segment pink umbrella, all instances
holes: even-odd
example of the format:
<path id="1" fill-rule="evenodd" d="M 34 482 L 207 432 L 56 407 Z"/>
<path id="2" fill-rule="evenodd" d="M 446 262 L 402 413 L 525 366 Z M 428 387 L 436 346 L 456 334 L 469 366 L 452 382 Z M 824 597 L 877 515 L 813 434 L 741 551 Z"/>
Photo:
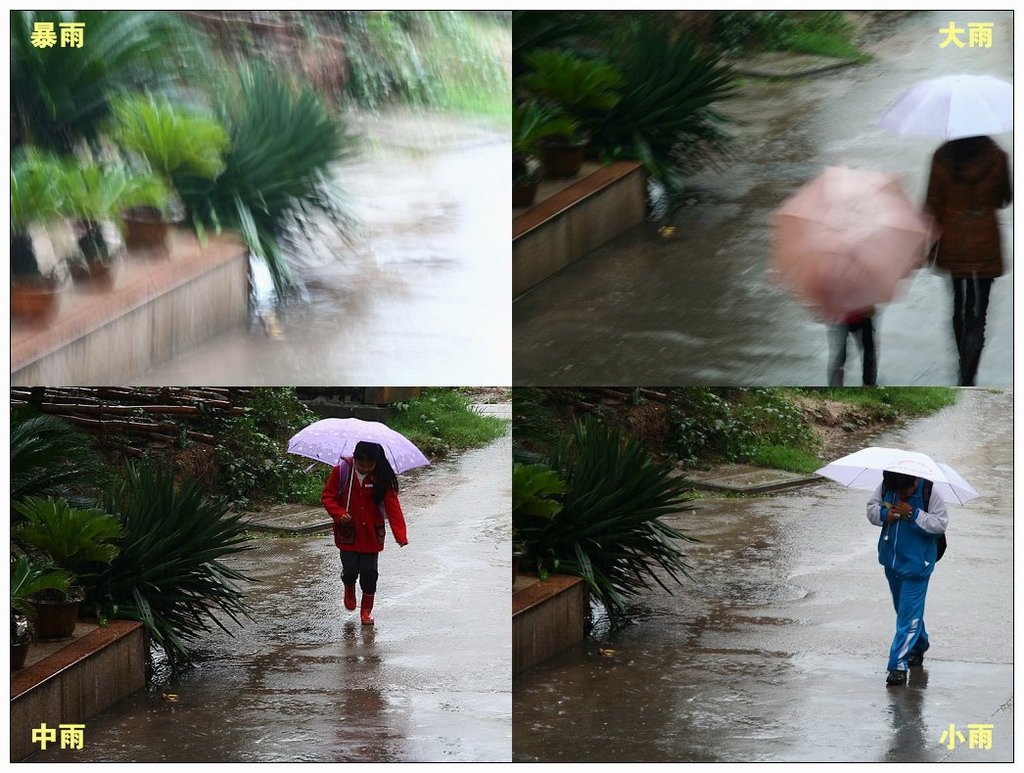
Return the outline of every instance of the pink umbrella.
<path id="1" fill-rule="evenodd" d="M 289 440 L 288 453 L 299 455 L 330 465 L 336 465 L 342 456 L 350 456 L 359 441 L 375 442 L 381 445 L 396 474 L 400 474 L 410 469 L 431 464 L 420 450 L 404 436 L 381 423 L 351 418 L 344 419 L 330 418 L 321 420 L 301 430 Z"/>
<path id="2" fill-rule="evenodd" d="M 828 320 L 836 321 L 894 298 L 901 280 L 923 263 L 923 247 L 929 232 L 929 222 L 908 200 L 897 177 L 889 174 L 838 167 L 827 167 L 822 174 L 802 187 L 774 212 L 775 249 L 773 262 L 782 282 Z"/>

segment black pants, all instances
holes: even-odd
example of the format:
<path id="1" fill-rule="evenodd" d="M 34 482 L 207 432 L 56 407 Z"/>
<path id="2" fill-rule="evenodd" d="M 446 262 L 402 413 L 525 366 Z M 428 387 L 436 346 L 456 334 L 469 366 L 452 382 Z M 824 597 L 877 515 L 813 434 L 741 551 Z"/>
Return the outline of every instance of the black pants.
<path id="1" fill-rule="evenodd" d="M 358 577 L 361 589 L 364 594 L 371 595 L 375 594 L 378 577 L 378 552 L 366 553 L 344 550 L 340 550 L 340 555 L 342 566 L 342 577 L 344 585 L 354 585 Z"/>
<path id="2" fill-rule="evenodd" d="M 974 385 L 983 347 L 987 311 L 993 278 L 952 278 L 953 300 L 953 329 L 959 355 L 960 385 Z"/>
<path id="3" fill-rule="evenodd" d="M 875 386 L 877 379 L 877 363 L 872 316 L 855 323 L 831 325 L 829 332 L 831 349 L 828 378 L 828 386 L 833 387 L 843 386 L 849 334 L 859 337 L 862 359 L 862 368 L 863 386 Z"/>

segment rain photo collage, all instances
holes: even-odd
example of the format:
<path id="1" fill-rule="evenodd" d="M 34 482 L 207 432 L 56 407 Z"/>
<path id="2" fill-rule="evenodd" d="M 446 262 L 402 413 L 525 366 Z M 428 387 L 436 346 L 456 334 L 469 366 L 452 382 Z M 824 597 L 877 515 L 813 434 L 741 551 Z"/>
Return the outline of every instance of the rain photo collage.
<path id="1" fill-rule="evenodd" d="M 42 763 L 688 763 L 1013 762 L 1013 10 L 755 10 L 714 2 L 709 10 L 552 10 L 513 2 L 513 9 L 10 10 L 10 531 L 10 761 Z"/>

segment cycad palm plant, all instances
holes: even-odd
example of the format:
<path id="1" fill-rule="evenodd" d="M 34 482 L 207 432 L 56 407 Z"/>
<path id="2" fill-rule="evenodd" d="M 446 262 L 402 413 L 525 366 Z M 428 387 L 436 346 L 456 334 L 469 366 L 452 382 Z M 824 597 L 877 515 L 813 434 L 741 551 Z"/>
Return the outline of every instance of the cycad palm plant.
<path id="1" fill-rule="evenodd" d="M 141 621 L 175 667 L 190 662 L 189 643 L 211 629 L 211 624 L 228 631 L 218 614 L 221 612 L 238 625 L 240 616 L 249 616 L 238 583 L 250 579 L 222 561 L 250 548 L 241 515 L 229 513 L 227 502 L 206 496 L 200 482 L 187 478 L 177 485 L 172 471 L 144 464 L 128 464 L 122 480 L 111 489 L 105 501 L 106 509 L 120 519 L 124 533 L 118 543 L 120 554 L 93 579 L 87 599 L 101 617 L 114 616 Z"/>
<path id="2" fill-rule="evenodd" d="M 617 104 L 621 97 L 619 91 L 623 83 L 623 76 L 616 68 L 602 61 L 580 57 L 565 51 L 548 50 L 533 52 L 525 57 L 532 71 L 516 80 L 519 86 L 554 103 L 567 115 L 581 119 L 588 117 L 599 118 Z"/>
<path id="3" fill-rule="evenodd" d="M 205 73 L 207 60 L 202 34 L 178 14 L 157 12 L 127 12 L 73 11 L 57 12 L 11 11 L 11 90 L 13 127 L 24 141 L 61 153 L 72 152 L 80 140 L 95 142 L 110 112 L 110 100 L 122 90 L 144 87 L 162 87 L 181 82 L 184 72 Z M 60 46 L 37 48 L 31 41 L 35 23 L 51 24 L 56 35 L 61 35 L 60 23 L 83 23 L 84 37 L 82 47 Z"/>
<path id="4" fill-rule="evenodd" d="M 201 234 L 206 228 L 240 230 L 251 251 L 267 263 L 279 292 L 287 289 L 294 283 L 283 247 L 316 218 L 342 231 L 352 224 L 345 209 L 343 193 L 335 180 L 333 166 L 351 155 L 354 142 L 324 100 L 308 85 L 292 85 L 265 65 L 243 65 L 239 67 L 236 86 L 220 94 L 219 114 L 230 138 L 230 148 L 224 157 L 225 169 L 214 181 L 185 173 L 174 174 L 174 186 L 182 196 L 189 218 Z"/>
<path id="5" fill-rule="evenodd" d="M 11 410 L 10 453 L 10 494 L 12 503 L 32 497 L 65 499 L 75 507 L 88 507 L 94 502 L 81 494 L 81 490 L 103 486 L 107 473 L 88 437 L 75 430 L 70 424 L 56 417 L 38 414 L 27 408 L 20 407 Z"/>
<path id="6" fill-rule="evenodd" d="M 669 591 L 668 581 L 680 582 L 689 572 L 680 542 L 694 540 L 660 519 L 687 509 L 688 486 L 681 477 L 673 476 L 670 463 L 655 460 L 637 439 L 625 438 L 593 416 L 574 424 L 571 442 L 564 444 L 553 459 L 553 467 L 566 481 L 567 491 L 561 498 L 562 509 L 547 522 L 536 519 L 520 533 L 528 545 L 528 555 L 537 561 L 539 570 L 580 575 L 613 617 L 625 610 L 628 597 L 645 591 L 655 584 Z"/>
<path id="7" fill-rule="evenodd" d="M 14 525 L 11 530 L 11 537 L 14 542 L 43 556 L 59 568 L 70 573 L 75 580 L 80 580 L 99 564 L 108 563 L 118 554 L 118 549 L 113 543 L 122 533 L 121 527 L 115 518 L 98 509 L 71 507 L 66 500 L 30 497 L 12 506 L 24 517 L 24 521 Z"/>
<path id="8" fill-rule="evenodd" d="M 61 203 L 60 191 L 56 183 L 60 168 L 58 160 L 50 154 L 34 153 L 20 153 L 12 161 L 10 173 L 11 223 L 11 274 L 21 277 L 39 275 L 39 269 L 29 229 L 32 225 L 44 222 L 58 214 Z"/>
<path id="9" fill-rule="evenodd" d="M 622 98 L 604 115 L 588 116 L 583 125 L 590 133 L 592 147 L 605 158 L 628 158 L 642 161 L 652 175 L 672 191 L 682 188 L 682 174 L 693 163 L 712 160 L 726 150 L 729 138 L 723 127 L 729 120 L 713 108 L 714 104 L 735 94 L 737 86 L 731 66 L 723 63 L 718 54 L 702 53 L 696 42 L 650 15 L 644 15 L 612 33 L 607 44 L 608 56 L 623 74 Z"/>

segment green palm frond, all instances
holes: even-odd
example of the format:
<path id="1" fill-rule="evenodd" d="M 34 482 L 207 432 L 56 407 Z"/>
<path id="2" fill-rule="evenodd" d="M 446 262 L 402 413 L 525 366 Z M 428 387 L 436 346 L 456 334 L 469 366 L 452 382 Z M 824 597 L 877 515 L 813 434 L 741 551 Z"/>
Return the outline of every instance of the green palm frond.
<path id="1" fill-rule="evenodd" d="M 73 576 L 63 570 L 56 570 L 45 564 L 33 563 L 26 555 L 11 558 L 10 571 L 10 580 L 11 610 L 28 618 L 34 616 L 34 610 L 29 602 L 29 598 L 43 591 L 50 590 L 67 593 Z"/>
<path id="2" fill-rule="evenodd" d="M 14 542 L 31 548 L 44 555 L 58 567 L 79 575 L 88 570 L 92 563 L 108 563 L 117 555 L 118 549 L 113 543 L 122 533 L 121 527 L 115 518 L 98 509 L 72 508 L 66 500 L 30 497 L 12 507 L 24 517 L 24 521 L 11 527 L 11 537 Z"/>
<path id="3" fill-rule="evenodd" d="M 249 548 L 241 515 L 230 513 L 226 502 L 206 496 L 199 482 L 188 478 L 177 485 L 171 471 L 148 465 L 129 464 L 122 481 L 109 492 L 105 507 L 120 518 L 124 531 L 118 556 L 93 578 L 87 601 L 102 611 L 116 606 L 118 615 L 143 622 L 157 644 L 163 648 L 174 666 L 190 662 L 188 643 L 215 626 L 230 633 L 220 615 L 238 624 L 249 615 L 239 583 L 250 579 L 221 561 Z"/>

